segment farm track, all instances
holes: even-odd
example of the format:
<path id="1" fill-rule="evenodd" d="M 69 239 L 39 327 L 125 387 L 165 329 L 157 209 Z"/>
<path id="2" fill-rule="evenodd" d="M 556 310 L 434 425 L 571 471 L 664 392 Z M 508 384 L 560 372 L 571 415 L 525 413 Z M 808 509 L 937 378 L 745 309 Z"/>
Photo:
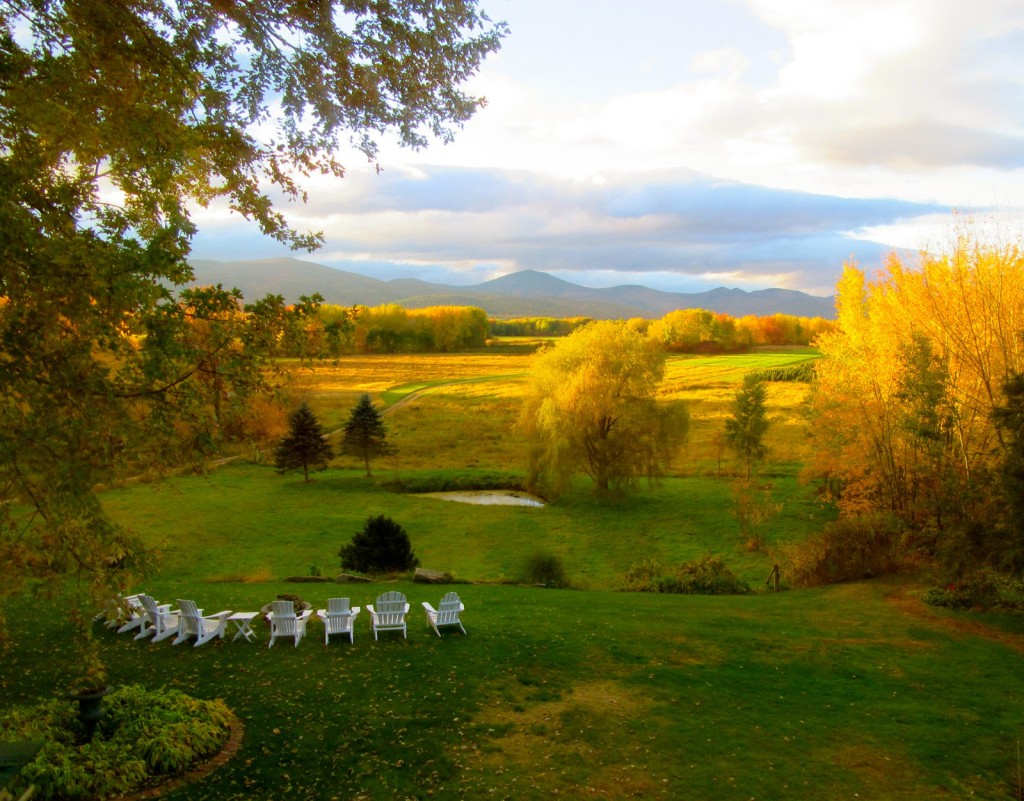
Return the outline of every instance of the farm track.
<path id="1" fill-rule="evenodd" d="M 434 390 L 462 383 L 484 383 L 490 381 L 511 378 L 522 374 L 503 374 L 498 375 L 468 378 L 459 378 L 432 384 L 413 391 L 381 410 L 381 416 L 387 416 L 415 400 L 424 394 Z M 344 429 L 337 429 L 336 431 L 330 432 L 328 436 L 340 433 Z"/>
<path id="2" fill-rule="evenodd" d="M 901 588 L 885 595 L 886 602 L 900 613 L 914 618 L 930 626 L 970 636 L 975 636 L 997 642 L 1020 653 L 1024 653 L 1024 635 L 1008 632 L 976 620 L 967 620 L 944 616 L 932 611 L 922 600 L 911 596 L 906 588 Z"/>

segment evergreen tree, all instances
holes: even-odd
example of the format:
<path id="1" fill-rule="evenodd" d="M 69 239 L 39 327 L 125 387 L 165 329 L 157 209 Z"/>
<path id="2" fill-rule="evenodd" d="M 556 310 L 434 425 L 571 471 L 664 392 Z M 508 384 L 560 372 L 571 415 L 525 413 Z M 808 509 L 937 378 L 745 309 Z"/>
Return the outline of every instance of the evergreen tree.
<path id="1" fill-rule="evenodd" d="M 737 391 L 733 407 L 733 416 L 726 420 L 725 429 L 726 443 L 743 459 L 745 470 L 745 480 L 749 481 L 752 464 L 767 455 L 767 448 L 763 440 L 769 424 L 766 409 L 766 387 L 756 374 L 750 373 L 745 376 L 742 388 Z"/>
<path id="2" fill-rule="evenodd" d="M 364 393 L 357 404 L 352 410 L 349 419 L 345 425 L 340 452 L 361 457 L 364 462 L 367 476 L 371 476 L 371 459 L 377 456 L 383 456 L 394 452 L 387 440 L 387 430 L 379 412 L 372 403 L 369 395 Z"/>
<path id="3" fill-rule="evenodd" d="M 275 455 L 276 471 L 281 474 L 291 471 L 303 470 L 305 482 L 309 482 L 309 471 L 326 469 L 327 463 L 333 456 L 333 451 L 323 432 L 321 425 L 306 403 L 302 403 L 289 417 L 289 432 L 278 445 Z"/>
<path id="4" fill-rule="evenodd" d="M 349 544 L 342 547 L 339 552 L 342 569 L 365 573 L 370 572 L 398 572 L 413 569 L 419 565 L 419 561 L 414 555 L 408 535 L 402 526 L 384 515 L 377 515 L 367 519 L 361 532 L 357 533 Z"/>
<path id="5" fill-rule="evenodd" d="M 1005 499 L 1002 528 L 994 535 L 995 561 L 999 566 L 1018 574 L 1024 573 L 1024 373 L 1013 373 L 1003 386 L 1007 405 L 994 409 L 994 416 L 1003 440 L 1003 453 L 999 470 Z"/>

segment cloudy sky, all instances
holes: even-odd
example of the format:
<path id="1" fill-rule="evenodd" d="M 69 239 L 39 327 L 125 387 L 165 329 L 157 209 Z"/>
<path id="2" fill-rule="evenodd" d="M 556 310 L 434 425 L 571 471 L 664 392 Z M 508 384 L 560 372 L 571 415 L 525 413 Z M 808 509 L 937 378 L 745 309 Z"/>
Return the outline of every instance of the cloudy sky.
<path id="1" fill-rule="evenodd" d="M 1016 237 L 1024 225 L 1024 3 L 1017 0 L 553 0 L 482 0 L 480 7 L 512 28 L 501 51 L 487 61 L 467 89 L 489 101 L 452 142 L 415 153 L 384 142 L 378 174 L 360 155 L 345 156 L 349 174 L 341 181 L 309 181 L 309 204 L 285 209 L 295 226 L 326 233 L 324 249 L 301 258 L 381 278 L 412 277 L 453 284 L 472 284 L 522 269 L 537 269 L 589 287 L 638 284 L 684 293 L 723 286 L 751 289 L 777 286 L 830 295 L 845 259 L 872 270 L 892 248 L 939 248 L 950 236 L 956 211 Z M 196 258 L 266 258 L 286 253 L 238 217 L 212 211 L 201 214 L 193 254 Z"/>

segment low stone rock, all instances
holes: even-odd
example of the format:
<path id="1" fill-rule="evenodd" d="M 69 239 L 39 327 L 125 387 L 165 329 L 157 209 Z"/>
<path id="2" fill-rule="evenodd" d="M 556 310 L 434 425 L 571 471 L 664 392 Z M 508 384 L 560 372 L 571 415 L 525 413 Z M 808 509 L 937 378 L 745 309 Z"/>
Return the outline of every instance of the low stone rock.
<path id="1" fill-rule="evenodd" d="M 338 575 L 333 579 L 337 583 L 370 583 L 371 579 L 367 577 L 351 574 L 343 573 Z"/>
<path id="2" fill-rule="evenodd" d="M 439 571 L 422 568 L 416 568 L 415 573 L 413 578 L 414 582 L 437 584 L 453 583 L 451 574 Z"/>

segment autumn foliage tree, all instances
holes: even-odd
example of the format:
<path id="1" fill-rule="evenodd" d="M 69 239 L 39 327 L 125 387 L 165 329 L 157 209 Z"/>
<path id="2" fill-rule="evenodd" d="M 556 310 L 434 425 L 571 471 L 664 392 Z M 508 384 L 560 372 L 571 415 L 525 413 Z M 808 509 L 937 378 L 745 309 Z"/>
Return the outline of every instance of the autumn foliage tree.
<path id="1" fill-rule="evenodd" d="M 4 592 L 17 591 L 29 575 L 52 587 L 55 579 L 74 571 L 96 601 L 123 586 L 132 572 L 107 569 L 143 553 L 136 540 L 108 520 L 93 489 L 144 464 L 157 466 L 204 449 L 228 406 L 245 398 L 228 384 L 251 389 L 259 373 L 240 361 L 269 341 L 270 306 L 252 312 L 261 325 L 249 328 L 236 313 L 239 298 L 219 287 L 179 300 L 171 290 L 193 277 L 187 261 L 194 232 L 193 209 L 220 202 L 254 222 L 262 233 L 297 248 L 316 248 L 321 234 L 294 230 L 272 199 L 304 200 L 303 175 L 343 176 L 340 148 L 351 145 L 373 160 L 378 136 L 393 131 L 404 145 L 421 148 L 431 136 L 446 140 L 483 102 L 459 90 L 484 57 L 498 48 L 506 26 L 491 23 L 472 0 L 411 0 L 397 4 L 339 0 L 230 3 L 201 1 L 45 2 L 12 1 L 0 4 L 0 402 L 0 581 Z M 27 504 L 33 513 L 11 519 L 12 502 Z"/>
<path id="2" fill-rule="evenodd" d="M 402 352 L 453 352 L 485 346 L 488 332 L 487 314 L 481 308 L 466 306 L 435 306 L 412 310 L 398 304 L 385 304 L 377 307 L 360 307 L 356 310 L 355 341 L 357 349 L 366 352 L 395 353 Z"/>
<path id="3" fill-rule="evenodd" d="M 822 354 L 810 406 L 811 432 L 816 444 L 809 474 L 826 480 L 836 491 L 845 514 L 891 512 L 915 529 L 956 570 L 980 562 L 1020 568 L 1024 560 L 1006 553 L 992 533 L 1004 529 L 1007 508 L 997 500 L 998 467 L 1012 449 L 1012 440 L 998 423 L 997 410 L 1009 406 L 1007 391 L 1024 358 L 1024 256 L 1020 244 L 988 245 L 969 230 L 960 231 L 946 253 L 921 255 L 918 265 L 910 267 L 893 254 L 876 280 L 868 283 L 860 269 L 848 264 L 838 287 L 838 331 L 819 337 Z"/>
<path id="4" fill-rule="evenodd" d="M 1003 499 L 1005 513 L 995 534 L 995 550 L 1000 560 L 1017 572 L 1024 570 L 1024 373 L 1014 373 L 1007 381 L 1004 388 L 1005 404 L 995 410 L 995 421 L 1000 431 L 1004 446 L 1002 459 L 999 469 L 1001 495 Z"/>
<path id="5" fill-rule="evenodd" d="M 521 418 L 521 428 L 530 443 L 529 483 L 552 495 L 564 491 L 574 474 L 582 471 L 590 477 L 598 494 L 630 488 L 638 477 L 658 475 L 686 436 L 688 417 L 683 406 L 658 404 L 657 395 L 664 370 L 664 353 L 657 343 L 619 322 L 592 322 L 536 356 Z"/>

